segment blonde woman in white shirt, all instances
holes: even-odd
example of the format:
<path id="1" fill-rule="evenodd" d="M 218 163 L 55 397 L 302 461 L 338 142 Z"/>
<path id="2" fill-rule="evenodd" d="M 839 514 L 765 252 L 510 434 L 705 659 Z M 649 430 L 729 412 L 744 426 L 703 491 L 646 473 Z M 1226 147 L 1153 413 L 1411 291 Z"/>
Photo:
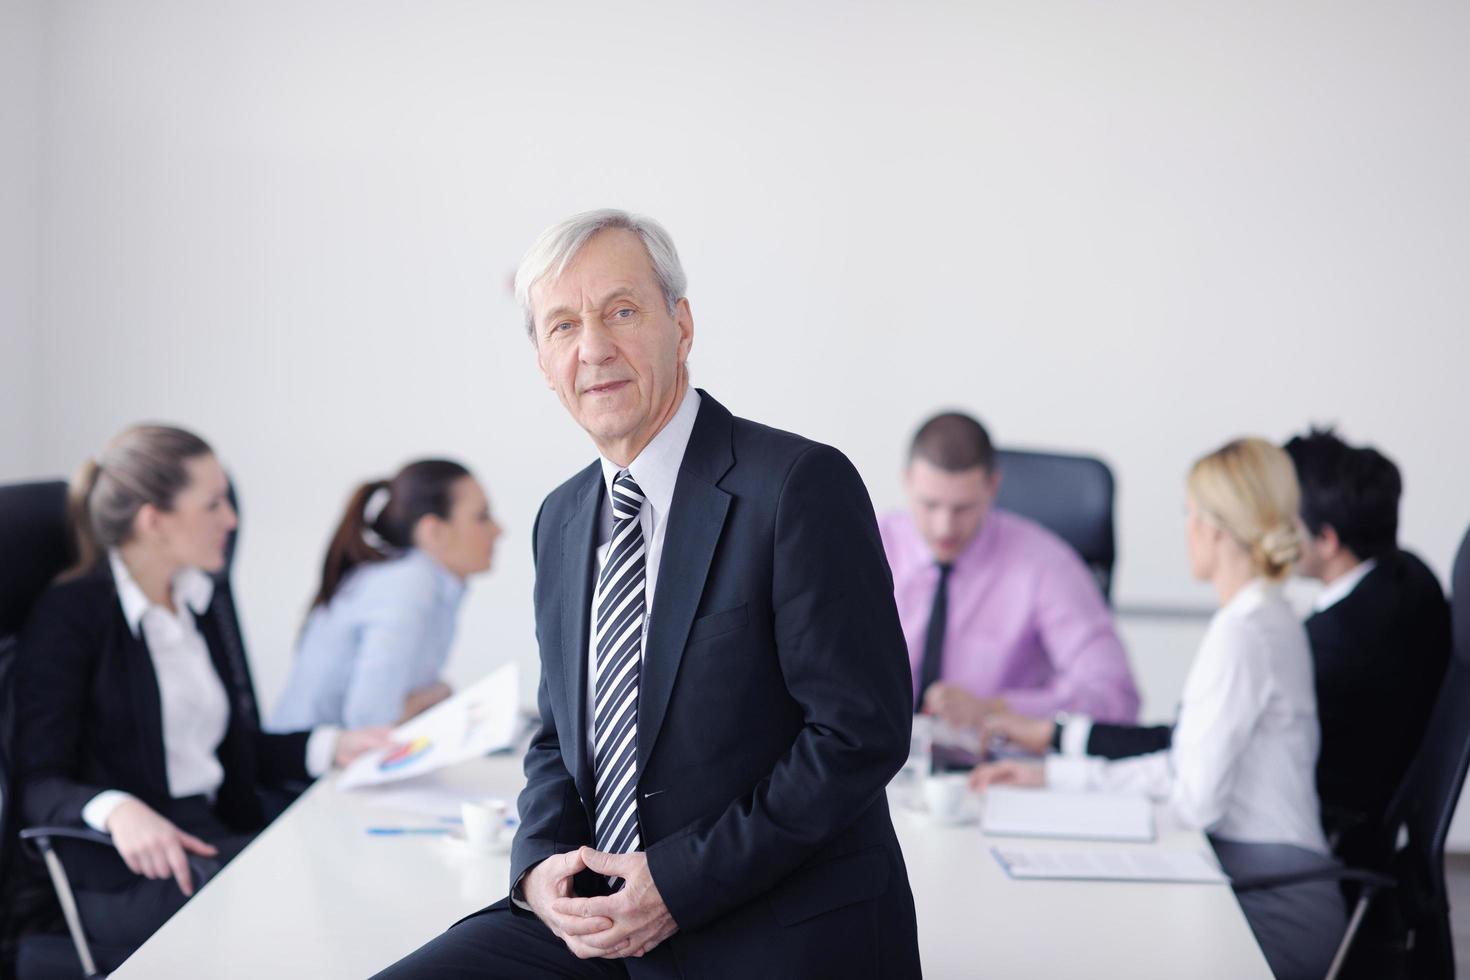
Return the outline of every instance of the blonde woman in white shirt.
<path id="1" fill-rule="evenodd" d="M 1296 523 L 1299 493 L 1291 460 L 1280 448 L 1259 438 L 1235 440 L 1195 462 L 1188 479 L 1187 543 L 1192 576 L 1213 585 L 1222 605 L 1210 623 L 1185 684 L 1170 748 L 1112 760 L 1084 754 L 1090 723 L 1085 719 L 1063 719 L 1059 734 L 1054 722 L 1011 718 L 998 721 L 989 731 L 1038 750 L 1057 744 L 1063 750 L 1039 763 L 1008 761 L 977 767 L 971 782 L 978 789 L 1001 784 L 1141 792 L 1166 805 L 1178 823 L 1208 832 L 1226 872 L 1236 878 L 1268 870 L 1280 872 L 1330 863 L 1314 782 L 1319 736 L 1310 652 L 1306 632 L 1279 590 L 1301 548 Z M 1271 891 L 1241 893 L 1241 905 L 1277 977 L 1322 977 L 1344 927 L 1341 895 L 1334 883 L 1324 882 Z"/>

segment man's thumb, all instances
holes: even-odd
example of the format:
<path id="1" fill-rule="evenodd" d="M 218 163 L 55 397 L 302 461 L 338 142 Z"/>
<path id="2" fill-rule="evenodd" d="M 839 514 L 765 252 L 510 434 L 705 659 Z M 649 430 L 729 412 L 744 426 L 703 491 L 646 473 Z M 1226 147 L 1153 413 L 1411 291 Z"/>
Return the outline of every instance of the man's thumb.
<path id="1" fill-rule="evenodd" d="M 621 873 L 625 859 L 623 855 L 598 851 L 590 847 L 584 846 L 580 852 L 583 863 L 590 869 L 600 874 L 607 875 L 615 875 Z"/>

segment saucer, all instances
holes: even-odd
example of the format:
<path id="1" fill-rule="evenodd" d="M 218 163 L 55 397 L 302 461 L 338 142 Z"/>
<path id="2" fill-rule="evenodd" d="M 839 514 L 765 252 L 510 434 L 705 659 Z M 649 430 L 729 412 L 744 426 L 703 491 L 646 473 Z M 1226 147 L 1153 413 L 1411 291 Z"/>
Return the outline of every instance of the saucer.
<path id="1" fill-rule="evenodd" d="M 466 836 L 463 827 L 457 827 L 440 837 L 446 848 L 456 853 L 478 856 L 493 856 L 509 854 L 511 839 L 509 834 L 504 837 L 503 842 L 499 842 L 483 845 L 472 843 Z"/>

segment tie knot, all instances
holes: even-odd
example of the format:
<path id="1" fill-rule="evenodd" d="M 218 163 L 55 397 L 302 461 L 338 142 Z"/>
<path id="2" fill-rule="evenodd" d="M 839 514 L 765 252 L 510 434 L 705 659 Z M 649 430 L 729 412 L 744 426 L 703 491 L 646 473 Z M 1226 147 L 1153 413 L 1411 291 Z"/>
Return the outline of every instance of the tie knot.
<path id="1" fill-rule="evenodd" d="M 618 521 L 632 520 L 638 516 L 645 499 L 641 489 L 628 471 L 624 470 L 615 479 L 612 487 L 611 498 L 614 519 Z"/>

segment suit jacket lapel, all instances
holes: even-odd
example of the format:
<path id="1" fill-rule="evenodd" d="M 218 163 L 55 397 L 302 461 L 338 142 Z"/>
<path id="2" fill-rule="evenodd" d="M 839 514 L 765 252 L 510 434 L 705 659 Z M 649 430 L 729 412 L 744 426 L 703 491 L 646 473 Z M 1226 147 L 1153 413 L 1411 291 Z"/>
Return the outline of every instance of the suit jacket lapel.
<path id="1" fill-rule="evenodd" d="M 574 779 L 584 801 L 593 800 L 593 777 L 587 756 L 585 727 L 590 633 L 590 607 L 595 560 L 596 532 L 602 493 L 601 465 L 593 465 L 574 514 L 563 524 L 561 557 L 562 673 L 567 717 L 557 719 L 560 737 L 571 741 Z"/>
<path id="2" fill-rule="evenodd" d="M 150 782 L 165 800 L 170 795 L 166 766 L 166 753 L 163 736 L 161 699 L 156 672 L 151 657 L 151 653 L 143 636 L 135 636 L 128 626 L 120 604 L 114 599 L 115 608 L 114 627 L 119 633 L 130 697 L 139 726 L 144 749 L 142 762 Z"/>
<path id="3" fill-rule="evenodd" d="M 730 503 L 730 495 L 716 485 L 734 462 L 731 444 L 732 416 L 703 390 L 701 405 L 680 469 L 664 539 L 640 679 L 638 731 L 638 772 L 642 772 L 652 751 L 668 705 L 684 649 Z"/>

